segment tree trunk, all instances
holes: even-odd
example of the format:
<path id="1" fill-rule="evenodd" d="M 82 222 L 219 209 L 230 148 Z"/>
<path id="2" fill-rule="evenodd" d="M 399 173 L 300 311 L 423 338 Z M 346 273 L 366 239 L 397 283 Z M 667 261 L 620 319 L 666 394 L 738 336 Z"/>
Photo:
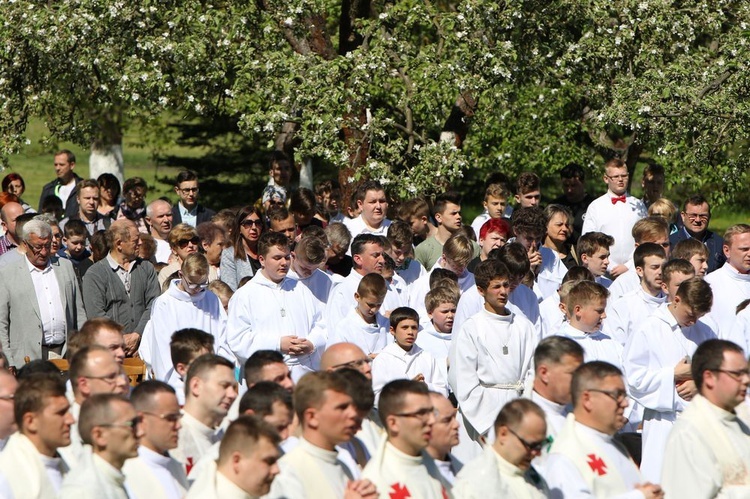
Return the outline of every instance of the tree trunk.
<path id="1" fill-rule="evenodd" d="M 90 170 L 89 177 L 95 179 L 104 173 L 111 173 L 117 177 L 121 185 L 124 183 L 124 165 L 122 147 L 122 142 L 115 144 L 108 144 L 96 143 L 92 144 L 89 160 Z"/>

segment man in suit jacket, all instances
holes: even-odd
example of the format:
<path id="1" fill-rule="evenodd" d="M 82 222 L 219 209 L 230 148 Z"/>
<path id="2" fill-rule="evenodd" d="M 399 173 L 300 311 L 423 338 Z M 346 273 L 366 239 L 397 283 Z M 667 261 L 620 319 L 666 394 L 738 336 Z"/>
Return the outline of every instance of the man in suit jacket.
<path id="1" fill-rule="evenodd" d="M 45 221 L 32 220 L 24 224 L 21 237 L 27 249 L 25 258 L 0 268 L 0 343 L 12 366 L 22 366 L 27 355 L 31 360 L 57 358 L 64 355 L 69 332 L 77 330 L 86 320 L 86 313 L 72 264 L 67 260 L 53 257 L 51 253 L 51 227 Z"/>
<path id="2" fill-rule="evenodd" d="M 178 174 L 175 186 L 175 191 L 181 200 L 172 207 L 173 222 L 173 226 L 181 223 L 185 223 L 194 227 L 201 223 L 211 220 L 216 213 L 212 210 L 207 208 L 197 203 L 199 190 L 197 174 L 193 171 L 189 170 L 184 170 Z"/>
<path id="3" fill-rule="evenodd" d="M 151 304 L 160 293 L 156 272 L 152 264 L 137 257 L 140 244 L 137 227 L 131 220 L 121 219 L 112 223 L 105 236 L 110 250 L 107 256 L 90 267 L 83 278 L 83 293 L 86 309 L 91 317 L 107 317 L 123 327 L 126 355 L 131 356 L 137 351 L 141 336 L 150 317 Z"/>

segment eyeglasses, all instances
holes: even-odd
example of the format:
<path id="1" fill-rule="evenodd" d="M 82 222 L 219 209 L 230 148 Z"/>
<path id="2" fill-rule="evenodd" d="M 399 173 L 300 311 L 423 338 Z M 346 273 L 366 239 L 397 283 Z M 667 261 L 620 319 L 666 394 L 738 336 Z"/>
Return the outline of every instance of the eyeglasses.
<path id="1" fill-rule="evenodd" d="M 627 392 L 624 390 L 611 390 L 593 389 L 589 389 L 586 391 L 601 393 L 606 395 L 615 401 L 619 404 L 625 400 L 627 396 Z"/>
<path id="2" fill-rule="evenodd" d="M 240 223 L 240 226 L 244 228 L 249 228 L 253 226 L 261 227 L 264 225 L 263 224 L 262 220 L 258 219 L 246 219 Z"/>
<path id="3" fill-rule="evenodd" d="M 346 368 L 360 368 L 366 364 L 372 364 L 373 359 L 366 357 L 364 358 L 332 366 L 332 369 L 335 370 Z"/>
<path id="4" fill-rule="evenodd" d="M 419 410 L 413 412 L 407 413 L 399 413 L 393 414 L 394 416 L 403 417 L 415 418 L 423 420 L 429 420 L 429 416 L 433 416 L 436 420 L 439 414 L 439 411 L 433 407 L 428 408 L 423 408 Z"/>
<path id="5" fill-rule="evenodd" d="M 690 213 L 682 212 L 689 220 L 693 221 L 697 220 L 706 221 L 710 218 L 708 214 L 694 214 Z"/>
<path id="6" fill-rule="evenodd" d="M 178 189 L 183 193 L 186 194 L 193 193 L 197 193 L 199 192 L 199 188 L 197 187 L 193 187 L 195 188 L 182 188 Z"/>
<path id="7" fill-rule="evenodd" d="M 123 428 L 130 429 L 134 434 L 139 424 L 143 421 L 142 416 L 137 416 L 130 420 L 121 423 L 101 424 L 95 426 L 106 427 L 110 427 Z"/>
<path id="8" fill-rule="evenodd" d="M 200 237 L 196 236 L 189 239 L 180 239 L 177 243 L 181 250 L 182 249 L 186 248 L 191 243 L 197 247 L 200 243 Z"/>
<path id="9" fill-rule="evenodd" d="M 621 175 L 614 175 L 616 176 L 604 175 L 611 180 L 619 181 L 620 180 L 627 180 L 625 179 L 629 178 L 629 174 L 625 174 Z"/>
<path id="10" fill-rule="evenodd" d="M 750 377 L 750 369 L 738 370 L 734 370 L 716 369 L 715 372 L 721 372 L 726 374 L 736 381 L 741 382 L 743 377 Z"/>
<path id="11" fill-rule="evenodd" d="M 26 244 L 29 249 L 35 254 L 39 254 L 43 252 L 44 250 L 49 251 L 51 250 L 51 240 L 50 242 L 44 245 L 31 245 L 33 244 L 27 242 Z"/>
<path id="12" fill-rule="evenodd" d="M 119 379 L 123 379 L 127 377 L 125 373 L 121 371 L 117 371 L 119 372 L 111 373 L 106 375 L 100 376 L 88 376 L 84 375 L 83 377 L 89 379 L 94 379 L 101 380 L 109 384 L 115 384 Z"/>
<path id="13" fill-rule="evenodd" d="M 159 414 L 147 411 L 141 411 L 144 413 L 158 418 L 173 424 L 181 420 L 183 414 L 179 412 L 173 413 Z"/>
<path id="14" fill-rule="evenodd" d="M 182 273 L 180 273 L 181 279 L 182 277 L 183 286 L 189 290 L 189 291 L 202 290 L 206 289 L 209 286 L 207 281 L 200 283 L 196 283 L 194 284 L 189 282 Z"/>
<path id="15" fill-rule="evenodd" d="M 514 431 L 510 428 L 506 427 L 510 433 L 516 437 L 524 446 L 528 452 L 541 452 L 544 446 L 551 442 L 550 437 L 546 437 L 542 440 L 537 442 L 529 442 L 521 437 Z"/>

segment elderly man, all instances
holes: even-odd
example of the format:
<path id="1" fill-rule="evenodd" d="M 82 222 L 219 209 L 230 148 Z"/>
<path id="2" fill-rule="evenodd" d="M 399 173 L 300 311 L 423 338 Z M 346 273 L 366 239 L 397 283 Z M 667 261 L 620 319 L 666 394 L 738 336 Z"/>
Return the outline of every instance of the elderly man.
<path id="1" fill-rule="evenodd" d="M 152 265 L 137 258 L 140 241 L 136 225 L 131 220 L 121 219 L 112 223 L 106 234 L 109 251 L 107 256 L 90 267 L 83 279 L 83 290 L 86 309 L 92 317 L 106 316 L 123 326 L 127 355 L 132 355 L 137 351 L 139 342 L 150 316 L 151 304 L 160 293 L 156 272 Z"/>
<path id="2" fill-rule="evenodd" d="M 201 471 L 187 496 L 190 499 L 224 499 L 232 497 L 236 498 L 255 499 L 266 495 L 279 471 L 277 462 L 279 455 L 278 445 L 279 437 L 270 425 L 251 416 L 242 416 L 230 424 L 219 448 L 219 458 Z"/>
<path id="3" fill-rule="evenodd" d="M 643 482 L 639 470 L 622 445 L 613 438 L 614 434 L 622 428 L 626 421 L 624 414 L 628 401 L 622 372 L 616 367 L 601 360 L 582 364 L 573 374 L 571 389 L 573 408 L 551 449 L 544 475 L 550 488 L 550 497 L 558 499 L 570 497 L 632 498 L 640 497 L 651 498 L 660 498 L 665 495 L 658 485 Z"/>
<path id="4" fill-rule="evenodd" d="M 138 450 L 138 457 L 127 461 L 123 469 L 127 485 L 137 498 L 148 498 L 179 499 L 185 496 L 188 485 L 185 472 L 180 463 L 170 456 L 169 451 L 177 447 L 179 430 L 182 416 L 174 389 L 163 382 L 149 379 L 137 386 L 131 394 L 131 401 L 142 421 L 141 429 L 143 433 Z"/>
<path id="5" fill-rule="evenodd" d="M 706 275 L 705 279 L 711 286 L 714 296 L 711 316 L 718 324 L 719 330 L 717 336 L 726 338 L 731 330 L 735 318 L 737 305 L 750 296 L 750 225 L 744 224 L 736 224 L 726 229 L 724 236 L 723 252 L 727 260 L 722 266 L 715 271 Z"/>
<path id="6" fill-rule="evenodd" d="M 57 450 L 70 443 L 70 428 L 74 421 L 69 409 L 70 405 L 65 395 L 65 386 L 58 376 L 38 373 L 22 379 L 16 392 L 15 409 L 2 408 L 3 414 L 11 413 L 14 417 L 19 431 L 12 435 L 4 451 L 0 455 L 0 497 L 7 499 L 24 499 L 28 498 L 41 499 L 58 496 L 64 475 L 69 469 L 69 464 L 62 460 Z"/>
<path id="7" fill-rule="evenodd" d="M 86 312 L 72 264 L 65 259 L 51 258 L 52 232 L 48 224 L 39 220 L 31 220 L 23 226 L 23 240 L 27 248 L 26 257 L 0 268 L 0 343 L 12 366 L 22 366 L 27 355 L 31 360 L 59 358 L 64 354 L 69 332 L 76 330 L 86 321 Z"/>
<path id="8" fill-rule="evenodd" d="M 698 194 L 689 197 L 685 200 L 681 213 L 681 218 L 683 223 L 683 227 L 669 237 L 672 248 L 681 241 L 691 238 L 695 239 L 703 243 L 707 248 L 709 253 L 707 273 L 712 272 L 722 266 L 726 260 L 723 250 L 723 243 L 721 237 L 708 229 L 711 217 L 711 212 L 710 207 L 706 199 L 702 195 Z"/>
<path id="9" fill-rule="evenodd" d="M 750 497 L 750 429 L 746 421 L 739 419 L 737 410 L 744 402 L 750 380 L 746 355 L 738 345 L 724 340 L 708 340 L 700 345 L 694 354 L 691 366 L 694 380 L 699 391 L 681 417 L 675 424 L 668 438 L 662 475 L 662 481 L 665 493 L 670 497 Z"/>
<path id="10" fill-rule="evenodd" d="M 450 484 L 445 480 L 432 459 L 425 458 L 423 454 L 430 440 L 432 428 L 435 422 L 435 409 L 426 384 L 418 381 L 402 379 L 387 383 L 381 392 L 378 405 L 380 416 L 388 436 L 363 471 L 363 477 L 372 480 L 382 497 L 411 497 L 443 499 L 449 496 Z"/>
<path id="11" fill-rule="evenodd" d="M 161 199 L 157 199 L 149 204 L 146 209 L 146 220 L 150 228 L 150 232 L 157 244 L 156 259 L 157 263 L 168 263 L 171 255 L 171 249 L 168 240 L 168 235 L 173 225 L 172 207 L 168 202 Z"/>
<path id="12" fill-rule="evenodd" d="M 121 471 L 126 460 L 138 456 L 138 445 L 143 433 L 141 427 L 142 418 L 138 416 L 133 406 L 124 396 L 115 394 L 97 394 L 86 400 L 82 406 L 78 424 L 85 443 L 91 446 L 92 450 L 64 479 L 60 499 L 89 499 L 110 498 L 125 499 L 130 497 L 125 487 L 125 477 Z"/>
<path id="13" fill-rule="evenodd" d="M 538 498 L 547 497 L 548 490 L 545 482 L 531 465 L 532 460 L 541 454 L 543 447 L 548 444 L 547 431 L 544 412 L 538 405 L 527 399 L 516 399 L 503 406 L 494 423 L 496 438 L 494 443 L 485 447 L 482 455 L 467 464 L 457 477 L 453 490 L 454 496 L 464 499 L 478 499 L 486 497 L 515 497 Z"/>

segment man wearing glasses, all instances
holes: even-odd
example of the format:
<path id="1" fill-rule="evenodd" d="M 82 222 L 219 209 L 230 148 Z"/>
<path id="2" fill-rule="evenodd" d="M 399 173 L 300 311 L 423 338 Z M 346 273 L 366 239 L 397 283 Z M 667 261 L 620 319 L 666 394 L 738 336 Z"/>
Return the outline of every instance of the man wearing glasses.
<path id="1" fill-rule="evenodd" d="M 609 272 L 614 278 L 627 271 L 625 264 L 631 256 L 634 249 L 635 242 L 631 233 L 631 229 L 636 222 L 647 215 L 646 207 L 642 201 L 632 196 L 627 192 L 629 175 L 626 163 L 619 159 L 612 159 L 605 164 L 605 172 L 603 179 L 608 189 L 606 193 L 593 201 L 589 206 L 585 215 L 582 230 L 582 234 L 595 231 L 602 232 L 615 238 L 615 243 L 611 248 Z"/>
<path id="2" fill-rule="evenodd" d="M 423 454 L 431 438 L 437 412 L 430 397 L 426 383 L 404 379 L 399 379 L 386 384 L 381 391 L 378 406 L 380 417 L 387 433 L 387 438 L 373 456 L 364 470 L 362 476 L 372 481 L 378 489 L 382 497 L 417 497 L 425 499 L 443 499 L 450 496 L 451 486 L 438 469 L 433 460 Z"/>
<path id="3" fill-rule="evenodd" d="M 712 272 L 722 266 L 726 260 L 726 258 L 722 249 L 723 242 L 721 237 L 708 229 L 711 217 L 710 207 L 706 199 L 702 195 L 698 194 L 689 197 L 685 201 L 681 212 L 682 226 L 678 231 L 670 235 L 670 243 L 673 249 L 678 242 L 691 238 L 695 239 L 703 243 L 708 250 L 709 254 L 707 274 Z"/>
<path id="4" fill-rule="evenodd" d="M 130 400 L 142 421 L 141 427 L 142 433 L 137 458 L 128 460 L 123 468 L 127 486 L 134 493 L 135 497 L 156 497 L 166 499 L 181 499 L 186 493 L 188 484 L 184 469 L 175 459 L 170 456 L 169 451 L 177 447 L 182 414 L 173 388 L 161 381 L 149 380 L 140 384 L 133 390 Z"/>
<path id="5" fill-rule="evenodd" d="M 22 239 L 27 249 L 25 257 L 0 268 L 0 344 L 9 359 L 10 365 L 18 367 L 24 365 L 24 357 L 28 356 L 30 360 L 60 358 L 65 352 L 69 332 L 76 330 L 86 321 L 86 311 L 72 264 L 66 259 L 52 258 L 52 231 L 50 225 L 40 220 L 31 220 L 23 226 Z"/>
<path id="6" fill-rule="evenodd" d="M 624 411 L 629 404 L 622 373 L 617 367 L 602 361 L 583 363 L 573 374 L 571 388 L 573 411 L 568 417 L 562 430 L 552 446 L 545 470 L 545 476 L 550 490 L 549 497 L 557 499 L 572 497 L 592 497 L 613 498 L 642 497 L 634 491 L 638 491 L 647 499 L 665 497 L 661 487 L 643 480 L 637 467 L 623 446 L 612 437 L 625 425 Z"/>
<path id="7" fill-rule="evenodd" d="M 662 478 L 663 487 L 670 497 L 747 497 L 750 491 L 750 429 L 745 421 L 739 419 L 737 409 L 743 405 L 750 382 L 750 376 L 746 355 L 738 345 L 724 340 L 709 340 L 699 346 L 693 357 L 692 374 L 699 391 L 681 417 L 675 424 L 667 442 Z"/>
<path id="8" fill-rule="evenodd" d="M 143 435 L 142 426 L 142 417 L 138 415 L 134 407 L 124 396 L 116 394 L 97 394 L 86 400 L 82 405 L 78 424 L 84 442 L 91 446 L 92 452 L 84 454 L 78 464 L 64 479 L 60 495 L 60 499 L 117 498 L 131 497 L 125 485 L 125 477 L 122 472 L 125 461 L 138 456 L 138 445 Z"/>
<path id="9" fill-rule="evenodd" d="M 496 438 L 494 444 L 485 446 L 482 454 L 467 464 L 458 475 L 453 490 L 453 496 L 470 499 L 480 499 L 488 496 L 488 492 L 492 491 L 489 497 L 513 497 L 542 498 L 547 497 L 548 490 L 544 480 L 531 465 L 532 460 L 541 454 L 543 449 L 549 445 L 544 411 L 535 403 L 527 399 L 516 399 L 506 404 L 499 413 L 494 423 Z"/>
<path id="10" fill-rule="evenodd" d="M 214 211 L 198 203 L 199 187 L 197 174 L 193 171 L 185 170 L 179 173 L 176 180 L 175 191 L 179 197 L 179 201 L 172 207 L 173 223 L 176 225 L 182 223 L 195 227 L 201 223 L 211 220 L 215 214 Z"/>

